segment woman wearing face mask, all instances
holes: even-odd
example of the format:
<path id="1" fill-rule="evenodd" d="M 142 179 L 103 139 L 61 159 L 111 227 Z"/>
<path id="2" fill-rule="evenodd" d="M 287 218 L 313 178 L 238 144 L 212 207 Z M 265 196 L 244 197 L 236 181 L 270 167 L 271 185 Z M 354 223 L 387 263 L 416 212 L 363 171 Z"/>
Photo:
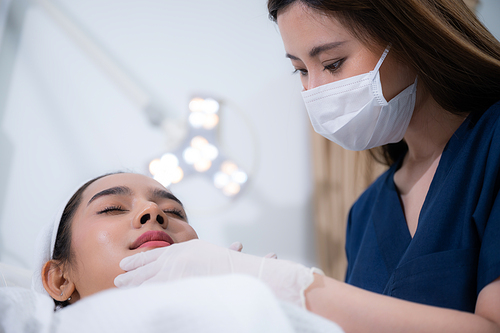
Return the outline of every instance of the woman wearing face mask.
<path id="1" fill-rule="evenodd" d="M 345 283 L 284 263 L 277 268 L 279 260 L 262 263 L 259 275 L 274 289 L 287 289 L 290 294 L 301 295 L 308 309 L 340 324 L 346 331 L 417 332 L 500 332 L 500 204 L 498 196 L 500 185 L 500 103 L 500 45 L 460 0 L 268 0 L 269 15 L 277 22 L 284 43 L 286 54 L 299 74 L 304 88 L 302 95 L 314 129 L 319 133 L 347 149 L 360 150 L 381 147 L 390 167 L 355 203 L 349 215 L 346 245 L 348 269 Z M 145 255 L 159 254 L 141 267 L 130 265 L 123 277 L 138 277 L 137 270 L 149 271 L 158 277 L 170 269 L 159 264 L 166 252 L 177 250 L 175 245 L 161 253 L 155 249 Z M 284 287 L 277 281 L 291 272 L 302 277 Z M 237 271 L 234 266 L 217 264 L 216 274 Z M 234 254 L 233 262 L 242 265 L 248 259 L 242 254 Z M 205 247 L 206 252 L 218 257 L 217 249 Z M 189 245 L 193 253 L 203 252 Z M 184 275 L 196 270 L 185 268 Z"/>

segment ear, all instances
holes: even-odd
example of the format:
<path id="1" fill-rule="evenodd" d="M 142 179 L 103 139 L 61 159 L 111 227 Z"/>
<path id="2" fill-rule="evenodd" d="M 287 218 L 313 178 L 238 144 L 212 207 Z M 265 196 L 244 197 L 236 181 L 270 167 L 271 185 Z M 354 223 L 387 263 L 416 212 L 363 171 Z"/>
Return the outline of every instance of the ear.
<path id="1" fill-rule="evenodd" d="M 52 298 L 58 301 L 65 301 L 72 296 L 75 291 L 75 286 L 73 282 L 69 279 L 66 271 L 64 265 L 54 260 L 49 260 L 51 261 L 46 262 L 42 270 L 42 279 L 43 285 L 45 289 L 49 294 Z"/>

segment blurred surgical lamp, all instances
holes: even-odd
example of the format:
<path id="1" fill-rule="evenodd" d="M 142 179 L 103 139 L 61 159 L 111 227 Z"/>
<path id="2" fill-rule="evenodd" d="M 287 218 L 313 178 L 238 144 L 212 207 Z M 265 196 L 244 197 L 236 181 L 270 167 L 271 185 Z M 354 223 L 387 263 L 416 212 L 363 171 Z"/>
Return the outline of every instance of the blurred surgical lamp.
<path id="1" fill-rule="evenodd" d="M 220 110 L 220 103 L 212 98 L 195 97 L 189 103 L 188 134 L 183 133 L 184 121 L 180 122 L 167 117 L 163 108 L 159 107 L 154 103 L 150 93 L 139 84 L 122 68 L 86 33 L 53 1 L 47 0 L 34 0 L 82 49 L 125 93 L 138 108 L 144 111 L 151 124 L 162 128 L 171 141 L 178 141 L 180 136 L 185 138 L 175 151 L 169 152 L 158 158 L 153 159 L 149 164 L 149 171 L 153 177 L 165 186 L 179 182 L 188 175 L 195 173 L 200 173 L 210 177 L 214 186 L 219 189 L 227 196 L 232 197 L 239 193 L 242 187 L 247 181 L 248 175 L 236 164 L 223 156 L 218 147 L 216 132 L 219 124 Z"/>
<path id="2" fill-rule="evenodd" d="M 206 98 L 194 97 L 189 104 L 189 132 L 184 141 L 177 149 L 152 160 L 149 165 L 149 170 L 155 179 L 166 186 L 180 182 L 185 176 L 197 173 L 203 174 L 210 178 L 213 185 L 221 190 L 223 194 L 229 197 L 237 195 L 248 180 L 248 175 L 235 163 L 227 158 L 221 153 L 217 143 L 217 131 L 219 123 L 219 112 L 220 106 L 219 102 L 212 98 Z"/>

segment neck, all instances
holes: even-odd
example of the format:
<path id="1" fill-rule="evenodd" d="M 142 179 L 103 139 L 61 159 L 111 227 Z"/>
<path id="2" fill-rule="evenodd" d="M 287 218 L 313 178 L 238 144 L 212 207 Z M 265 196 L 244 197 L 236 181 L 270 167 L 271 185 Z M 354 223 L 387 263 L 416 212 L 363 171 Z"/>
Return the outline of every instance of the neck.
<path id="1" fill-rule="evenodd" d="M 408 152 L 405 158 L 405 162 L 427 162 L 432 161 L 439 157 L 450 138 L 466 118 L 466 115 L 456 115 L 449 112 L 442 108 L 422 86 L 419 81 L 419 86 L 417 90 L 417 99 L 413 115 L 405 135 L 405 140 L 408 145 Z"/>

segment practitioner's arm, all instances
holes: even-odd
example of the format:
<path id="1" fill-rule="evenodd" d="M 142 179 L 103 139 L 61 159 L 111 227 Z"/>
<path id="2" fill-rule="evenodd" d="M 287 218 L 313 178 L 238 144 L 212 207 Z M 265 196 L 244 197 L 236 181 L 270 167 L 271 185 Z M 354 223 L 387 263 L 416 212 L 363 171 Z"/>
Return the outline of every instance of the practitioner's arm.
<path id="1" fill-rule="evenodd" d="M 477 301 L 475 314 L 419 304 L 367 291 L 321 275 L 315 274 L 314 282 L 305 292 L 307 308 L 313 312 L 336 322 L 347 332 L 476 332 L 500 332 L 500 278 L 486 286 L 480 293 Z"/>

